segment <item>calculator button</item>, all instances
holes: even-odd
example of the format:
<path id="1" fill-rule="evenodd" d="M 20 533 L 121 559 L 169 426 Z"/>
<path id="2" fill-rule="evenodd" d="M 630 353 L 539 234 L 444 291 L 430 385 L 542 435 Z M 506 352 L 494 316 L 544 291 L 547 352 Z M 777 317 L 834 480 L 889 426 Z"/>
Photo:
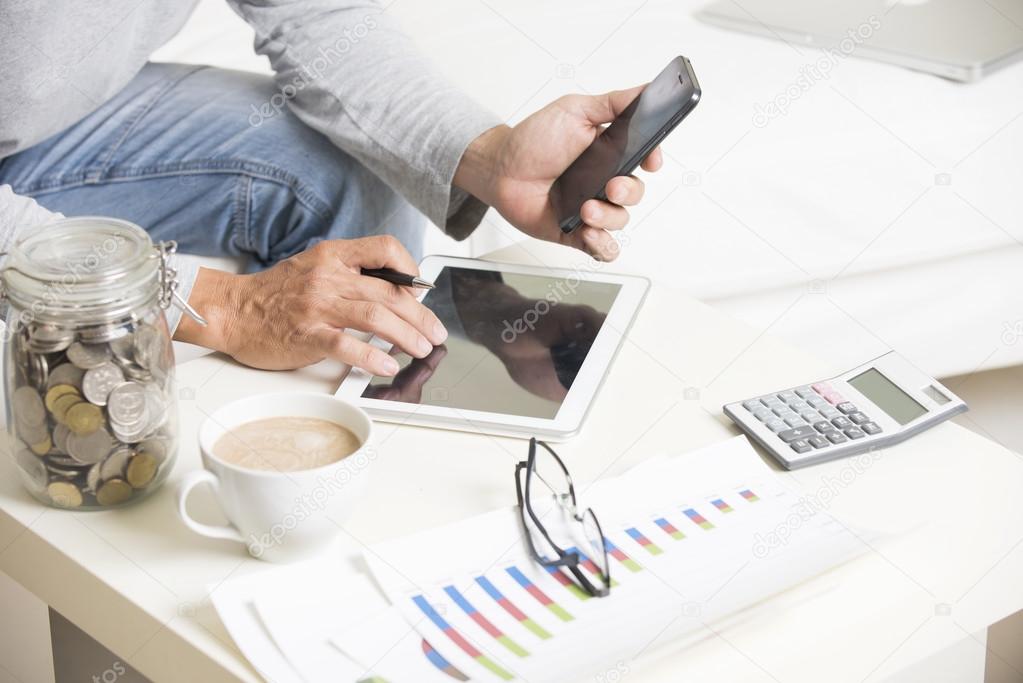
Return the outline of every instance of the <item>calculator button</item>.
<path id="1" fill-rule="evenodd" d="M 805 421 L 812 424 L 819 418 L 819 414 L 814 411 L 808 410 L 800 413 L 800 417 Z"/>
<path id="2" fill-rule="evenodd" d="M 830 404 L 835 405 L 845 402 L 845 398 L 840 394 L 836 392 L 831 392 L 823 395 L 824 399 Z"/>
<path id="3" fill-rule="evenodd" d="M 830 419 L 837 417 L 841 415 L 837 410 L 829 406 L 830 407 L 820 408 L 819 411 L 825 418 Z"/>
<path id="4" fill-rule="evenodd" d="M 823 398 L 819 396 L 814 396 L 806 399 L 807 404 L 817 409 L 820 409 L 824 407 L 828 406 L 828 404 Z"/>
<path id="5" fill-rule="evenodd" d="M 777 436 L 787 443 L 815 435 L 814 430 L 808 426 L 801 426 L 779 432 Z"/>
<path id="6" fill-rule="evenodd" d="M 766 421 L 766 426 L 772 431 L 777 433 L 782 431 L 786 429 L 787 425 L 783 421 L 778 419 Z"/>
<path id="7" fill-rule="evenodd" d="M 834 426 L 838 429 L 843 430 L 847 429 L 853 426 L 853 423 L 851 421 L 844 417 L 839 416 L 832 419 L 831 421 Z"/>
<path id="8" fill-rule="evenodd" d="M 746 400 L 742 405 L 750 412 L 754 412 L 758 409 L 763 407 L 763 405 L 759 399 Z"/>
<path id="9" fill-rule="evenodd" d="M 835 428 L 829 421 L 824 420 L 813 423 L 813 425 L 816 430 L 822 434 L 827 432 L 834 431 Z"/>
<path id="10" fill-rule="evenodd" d="M 772 409 L 776 407 L 783 407 L 784 403 L 772 395 L 771 397 L 766 397 L 761 399 L 762 404 L 766 407 Z"/>
<path id="11" fill-rule="evenodd" d="M 855 412 L 848 413 L 847 416 L 855 425 L 860 425 L 871 420 L 864 414 L 862 412 L 854 411 Z"/>
<path id="12" fill-rule="evenodd" d="M 882 432 L 882 428 L 874 422 L 866 422 L 859 425 L 860 427 L 866 434 L 871 435 L 877 434 Z"/>
<path id="13" fill-rule="evenodd" d="M 805 411 L 813 410 L 813 408 L 805 401 L 797 399 L 797 400 L 789 403 L 789 407 L 794 411 L 798 413 L 801 413 Z"/>
<path id="14" fill-rule="evenodd" d="M 791 448 L 797 453 L 803 454 L 814 449 L 806 440 L 797 440 L 790 444 Z"/>
<path id="15" fill-rule="evenodd" d="M 784 402 L 789 403 L 798 399 L 795 393 L 791 391 L 778 392 L 777 397 L 778 399 Z"/>
<path id="16" fill-rule="evenodd" d="M 759 420 L 763 422 L 773 419 L 775 417 L 773 413 L 765 408 L 761 407 L 753 411 L 753 415 Z"/>
<path id="17" fill-rule="evenodd" d="M 807 442 L 815 448 L 817 449 L 826 447 L 830 445 L 830 442 L 825 438 L 818 436 L 814 436 L 807 439 Z"/>
<path id="18" fill-rule="evenodd" d="M 811 388 L 817 393 L 822 395 L 828 393 L 830 393 L 834 390 L 828 382 L 820 382 L 820 383 L 811 384 Z"/>
<path id="19" fill-rule="evenodd" d="M 772 408 L 772 412 L 779 417 L 783 417 L 787 414 L 792 412 L 790 408 L 784 405 L 780 405 Z"/>
<path id="20" fill-rule="evenodd" d="M 811 386 L 804 386 L 796 389 L 795 391 L 796 395 L 803 399 L 807 399 L 816 395 L 816 393 Z"/>
<path id="21" fill-rule="evenodd" d="M 840 432 L 836 430 L 825 433 L 825 437 L 834 444 L 844 443 L 848 439 Z"/>
<path id="22" fill-rule="evenodd" d="M 790 427 L 801 427 L 807 425 L 807 422 L 797 415 L 793 417 L 788 417 L 784 418 L 785 423 Z"/>
<path id="23" fill-rule="evenodd" d="M 841 412 L 845 414 L 849 414 L 855 412 L 859 412 L 856 406 L 850 402 L 843 402 L 836 405 L 836 408 Z"/>
<path id="24" fill-rule="evenodd" d="M 855 439 L 864 438 L 865 436 L 864 432 L 861 429 L 854 427 L 847 429 L 844 432 L 847 437 L 851 439 Z"/>

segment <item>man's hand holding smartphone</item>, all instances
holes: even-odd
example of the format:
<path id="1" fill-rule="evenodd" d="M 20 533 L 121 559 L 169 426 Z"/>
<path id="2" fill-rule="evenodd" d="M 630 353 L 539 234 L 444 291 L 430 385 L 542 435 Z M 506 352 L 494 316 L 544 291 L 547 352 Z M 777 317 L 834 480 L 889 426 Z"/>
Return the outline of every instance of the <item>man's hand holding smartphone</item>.
<path id="1" fill-rule="evenodd" d="M 505 219 L 525 233 L 538 238 L 579 248 L 599 260 L 610 261 L 618 256 L 619 246 L 610 232 L 624 228 L 629 218 L 627 207 L 638 204 L 644 193 L 643 181 L 630 174 L 635 167 L 619 174 L 609 171 L 591 197 L 581 201 L 578 210 L 579 226 L 566 233 L 559 224 L 565 221 L 551 191 L 564 173 L 594 145 L 608 125 L 635 103 L 646 85 L 596 96 L 574 95 L 564 96 L 528 117 L 513 128 L 501 126 L 489 130 L 470 144 L 456 171 L 454 183 L 496 209 Z M 660 150 L 653 144 L 635 162 L 646 171 L 656 171 L 663 165 Z M 598 169 L 596 174 L 605 173 L 607 169 Z"/>

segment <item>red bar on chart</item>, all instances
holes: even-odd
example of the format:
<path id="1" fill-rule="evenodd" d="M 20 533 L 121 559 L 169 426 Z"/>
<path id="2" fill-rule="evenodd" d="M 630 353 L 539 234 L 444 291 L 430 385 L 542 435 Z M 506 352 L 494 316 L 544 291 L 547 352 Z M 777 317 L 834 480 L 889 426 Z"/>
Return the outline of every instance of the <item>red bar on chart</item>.
<path id="1" fill-rule="evenodd" d="M 684 514 L 693 522 L 705 530 L 710 530 L 716 527 L 699 513 L 690 507 L 689 509 L 684 510 Z"/>
<path id="2" fill-rule="evenodd" d="M 685 538 L 684 533 L 679 530 L 666 519 L 662 517 L 655 520 L 655 522 L 658 526 L 661 529 L 672 538 L 676 540 L 681 540 Z"/>

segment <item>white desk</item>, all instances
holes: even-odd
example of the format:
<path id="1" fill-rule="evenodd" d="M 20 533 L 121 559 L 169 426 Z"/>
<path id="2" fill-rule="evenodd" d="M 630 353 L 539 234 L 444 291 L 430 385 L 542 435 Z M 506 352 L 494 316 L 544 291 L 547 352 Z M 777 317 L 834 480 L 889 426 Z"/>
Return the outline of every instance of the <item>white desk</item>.
<path id="1" fill-rule="evenodd" d="M 751 609 L 670 658 L 629 666 L 631 681 L 724 680 L 776 681 L 878 680 L 1023 608 L 1023 510 L 1018 493 L 1023 487 L 1023 463 L 1016 455 L 955 425 L 946 424 L 884 454 L 870 469 L 850 479 L 843 461 L 784 476 L 811 495 L 837 490 L 829 510 L 860 525 L 887 530 L 910 529 L 854 563 Z M 328 362 L 297 373 L 263 373 L 210 355 L 179 367 L 181 401 L 183 448 L 169 483 L 150 499 L 133 508 L 107 513 L 72 513 L 40 507 L 19 489 L 5 457 L 0 481 L 0 568 L 154 681 L 257 680 L 236 650 L 209 604 L 206 586 L 266 566 L 243 555 L 242 547 L 193 535 L 176 518 L 172 499 L 177 479 L 200 464 L 193 437 L 203 416 L 225 402 L 254 392 L 287 389 L 333 391 L 340 368 Z M 655 451 L 683 451 L 736 434 L 718 408 L 725 401 L 820 378 L 843 369 L 814 361 L 656 282 L 581 436 L 560 448 L 578 480 L 616 473 Z M 524 454 L 522 441 L 380 424 L 379 455 L 368 497 L 346 528 L 355 543 L 377 541 L 513 502 L 513 463 Z M 575 256 L 535 244 L 500 255 L 506 260 L 541 260 L 555 266 Z"/>

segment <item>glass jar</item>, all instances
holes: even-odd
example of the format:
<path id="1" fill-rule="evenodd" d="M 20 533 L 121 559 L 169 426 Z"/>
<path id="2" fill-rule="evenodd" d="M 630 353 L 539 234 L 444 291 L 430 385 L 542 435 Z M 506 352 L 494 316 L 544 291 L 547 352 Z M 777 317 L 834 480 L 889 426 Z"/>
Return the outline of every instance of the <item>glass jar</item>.
<path id="1" fill-rule="evenodd" d="M 0 277 L 2 292 L 10 307 L 4 338 L 4 389 L 11 453 L 26 488 L 39 500 L 52 506 L 80 509 L 107 509 L 139 500 L 157 488 L 168 476 L 177 453 L 178 429 L 173 350 L 164 313 L 174 296 L 174 272 L 166 265 L 174 243 L 154 244 L 144 229 L 125 221 L 96 216 L 61 220 L 34 231 L 14 244 Z"/>

